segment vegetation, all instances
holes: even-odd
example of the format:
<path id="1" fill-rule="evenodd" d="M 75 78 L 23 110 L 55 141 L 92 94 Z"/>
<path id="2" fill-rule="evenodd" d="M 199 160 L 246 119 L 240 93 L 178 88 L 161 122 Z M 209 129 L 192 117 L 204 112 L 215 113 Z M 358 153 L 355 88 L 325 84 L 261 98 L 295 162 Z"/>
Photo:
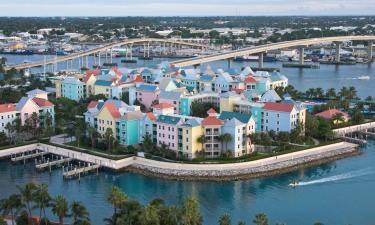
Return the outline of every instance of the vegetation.
<path id="1" fill-rule="evenodd" d="M 19 188 L 21 193 L 11 195 L 7 198 L 0 200 L 0 225 L 6 224 L 4 220 L 1 216 L 10 216 L 13 225 L 16 220 L 17 225 L 51 225 L 50 218 L 46 217 L 45 210 L 50 209 L 57 219 L 59 225 L 66 224 L 65 219 L 69 220 L 71 225 L 90 225 L 89 213 L 82 203 L 75 201 L 69 204 L 65 197 L 61 195 L 54 197 L 50 196 L 47 185 L 43 184 L 38 185 L 31 183 Z M 199 207 L 199 203 L 197 199 L 193 197 L 187 197 L 183 202 L 181 206 L 168 206 L 163 199 L 157 198 L 144 205 L 137 201 L 129 198 L 119 187 L 112 187 L 107 196 L 107 202 L 113 206 L 113 213 L 109 217 L 104 219 L 104 224 L 111 225 L 127 225 L 131 224 L 144 225 L 204 225 L 203 217 Z M 270 225 L 267 215 L 263 213 L 258 213 L 251 221 L 249 217 L 249 224 L 262 225 Z M 230 214 L 224 214 L 218 220 L 218 225 L 233 225 Z M 31 218 L 32 214 L 27 212 L 31 209 L 39 209 L 39 216 L 40 220 L 35 223 Z M 245 225 L 245 222 L 241 221 L 237 225 Z"/>
<path id="2" fill-rule="evenodd" d="M 215 111 L 219 112 L 219 108 L 213 104 L 209 103 L 205 103 L 196 101 L 193 101 L 191 105 L 191 116 L 204 118 L 207 117 L 207 112 L 210 108 L 214 108 L 215 110 Z"/>

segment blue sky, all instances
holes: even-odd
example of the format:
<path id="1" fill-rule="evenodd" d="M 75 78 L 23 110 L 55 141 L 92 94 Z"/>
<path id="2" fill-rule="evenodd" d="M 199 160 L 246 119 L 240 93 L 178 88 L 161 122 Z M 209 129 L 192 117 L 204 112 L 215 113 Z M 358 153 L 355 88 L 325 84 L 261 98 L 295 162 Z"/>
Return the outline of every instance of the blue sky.
<path id="1" fill-rule="evenodd" d="M 243 16 L 252 15 L 256 16 L 261 15 L 375 15 L 375 0 L 0 0 L 0 16 L 210 16 L 221 15 L 226 16 L 239 15 Z"/>

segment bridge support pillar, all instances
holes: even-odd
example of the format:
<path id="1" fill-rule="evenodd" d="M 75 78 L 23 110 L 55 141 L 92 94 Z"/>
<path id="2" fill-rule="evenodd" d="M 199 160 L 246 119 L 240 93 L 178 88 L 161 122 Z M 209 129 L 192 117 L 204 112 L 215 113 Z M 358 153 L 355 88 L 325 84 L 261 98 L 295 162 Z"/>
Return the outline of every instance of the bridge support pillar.
<path id="1" fill-rule="evenodd" d="M 372 62 L 373 60 L 373 41 L 369 41 L 368 44 L 368 56 L 369 62 Z"/>
<path id="2" fill-rule="evenodd" d="M 147 47 L 147 57 L 150 58 L 150 42 L 148 42 Z"/>
<path id="3" fill-rule="evenodd" d="M 335 42 L 336 48 L 336 55 L 335 60 L 336 62 L 340 62 L 340 56 L 341 46 L 341 42 Z"/>
<path id="4" fill-rule="evenodd" d="M 86 67 L 88 70 L 89 66 L 89 61 L 88 63 L 89 59 L 88 61 L 88 56 L 86 56 Z"/>
<path id="5" fill-rule="evenodd" d="M 227 58 L 228 68 L 229 70 L 232 66 L 232 60 L 230 57 L 228 60 Z"/>
<path id="6" fill-rule="evenodd" d="M 259 53 L 258 63 L 258 67 L 260 68 L 263 68 L 263 54 L 265 53 Z"/>
<path id="7" fill-rule="evenodd" d="M 192 66 L 195 68 L 193 69 L 198 69 L 196 68 L 200 67 L 200 64 L 196 64 Z"/>
<path id="8" fill-rule="evenodd" d="M 304 49 L 302 46 L 299 50 L 299 64 L 302 65 L 304 64 Z"/>
<path id="9" fill-rule="evenodd" d="M 108 63 L 108 49 L 105 49 L 105 63 Z"/>
<path id="10" fill-rule="evenodd" d="M 113 61 L 113 48 L 110 48 L 110 62 L 112 65 Z"/>
<path id="11" fill-rule="evenodd" d="M 101 66 L 101 53 L 99 50 L 98 55 L 98 65 Z"/>

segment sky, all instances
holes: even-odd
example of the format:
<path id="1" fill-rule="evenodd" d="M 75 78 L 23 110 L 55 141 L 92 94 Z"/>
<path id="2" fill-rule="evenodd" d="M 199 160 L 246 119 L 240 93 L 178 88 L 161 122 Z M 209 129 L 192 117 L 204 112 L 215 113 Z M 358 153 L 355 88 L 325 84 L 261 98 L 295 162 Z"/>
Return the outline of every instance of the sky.
<path id="1" fill-rule="evenodd" d="M 375 15 L 375 0 L 0 0 L 0 16 L 239 16 L 286 15 Z"/>

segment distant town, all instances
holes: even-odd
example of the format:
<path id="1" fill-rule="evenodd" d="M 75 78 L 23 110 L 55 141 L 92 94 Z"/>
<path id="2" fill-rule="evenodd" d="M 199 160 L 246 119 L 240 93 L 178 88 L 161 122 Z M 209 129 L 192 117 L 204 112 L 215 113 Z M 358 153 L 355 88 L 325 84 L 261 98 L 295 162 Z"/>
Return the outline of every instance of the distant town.
<path id="1" fill-rule="evenodd" d="M 81 181 L 86 176 L 114 171 L 123 171 L 166 179 L 180 180 L 229 181 L 274 176 L 360 154 L 375 135 L 375 102 L 372 90 L 373 43 L 375 39 L 375 16 L 305 17 L 293 17 L 229 17 L 85 18 L 0 18 L 0 158 L 10 159 L 14 164 L 32 165 L 38 173 L 49 170 L 50 177 L 58 166 L 60 173 L 52 176 Z M 203 224 L 196 198 L 187 198 L 177 214 L 184 224 Z M 129 202 L 120 189 L 113 187 L 107 200 L 114 208 L 113 219 L 124 219 Z M 153 202 L 136 212 L 140 215 L 148 215 L 148 210 L 163 215 L 158 207 L 171 213 L 172 208 Z M 60 214 L 56 210 L 57 206 L 52 204 L 52 212 L 62 225 L 69 209 Z M 36 193 L 48 194 L 47 186 L 27 184 Z M 196 222 L 186 222 L 188 203 L 193 209 Z M 18 218 L 8 206 L 5 219 L 12 223 Z M 268 220 L 266 214 L 257 214 L 254 223 L 259 225 Z M 85 212 L 80 219 L 74 218 L 74 224 L 90 224 Z M 40 215 L 35 221 L 49 220 L 42 207 L 51 207 L 47 204 L 40 208 Z M 292 83 L 299 79 L 301 83 L 318 82 L 304 89 Z M 312 81 L 311 74 L 303 75 L 306 70 L 319 74 L 321 81 Z M 304 183 L 292 178 L 286 185 L 295 188 Z M 230 216 L 226 214 L 220 217 L 219 224 L 230 224 Z M 27 208 L 23 216 L 30 221 L 35 219 Z M 336 83 L 330 88 L 322 88 L 324 81 Z M 164 224 L 160 215 L 156 222 L 138 224 Z M 359 84 L 368 88 L 359 94 Z M 65 202 L 62 196 L 50 202 Z M 129 216 L 136 225 L 139 218 Z M 351 73 L 349 78 L 342 73 Z M 120 204 L 115 199 L 123 199 Z"/>

